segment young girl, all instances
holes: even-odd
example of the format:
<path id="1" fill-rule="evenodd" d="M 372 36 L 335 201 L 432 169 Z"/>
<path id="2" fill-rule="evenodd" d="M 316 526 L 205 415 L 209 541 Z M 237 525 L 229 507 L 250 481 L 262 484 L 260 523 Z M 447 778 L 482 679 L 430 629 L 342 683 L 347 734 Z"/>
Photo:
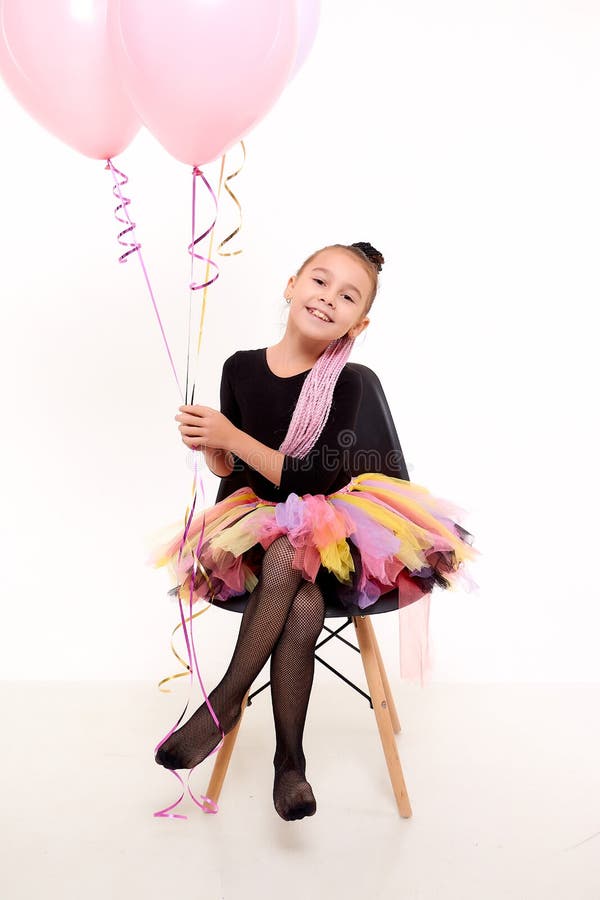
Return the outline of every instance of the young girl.
<path id="1" fill-rule="evenodd" d="M 349 245 L 334 244 L 313 253 L 287 283 L 288 322 L 282 341 L 269 348 L 237 351 L 224 362 L 221 385 L 221 412 L 202 405 L 182 406 L 176 418 L 185 445 L 203 451 L 211 472 L 222 477 L 242 465 L 246 485 L 205 511 L 204 530 L 193 589 L 196 598 L 224 600 L 251 591 L 243 616 L 235 650 L 225 675 L 208 697 L 226 735 L 239 722 L 243 698 L 269 658 L 276 741 L 273 796 L 276 812 L 287 821 L 315 814 L 316 800 L 306 777 L 302 738 L 314 673 L 314 649 L 324 623 L 325 605 L 319 582 L 324 575 L 352 588 L 354 601 L 364 608 L 396 586 L 405 604 L 428 594 L 436 584 L 451 587 L 464 560 L 475 558 L 471 535 L 449 517 L 456 508 L 417 485 L 372 471 L 351 479 L 343 449 L 355 427 L 362 391 L 360 374 L 346 366 L 355 339 L 367 328 L 384 257 L 368 243 Z M 222 737 L 205 702 L 156 752 L 156 762 L 170 769 L 195 768 L 217 745 Z M 183 534 L 179 532 L 157 555 L 156 565 L 170 564 L 180 583 L 174 590 L 188 600 L 193 574 L 192 560 L 202 532 L 203 512 L 198 513 L 190 527 L 181 561 L 177 562 Z"/>

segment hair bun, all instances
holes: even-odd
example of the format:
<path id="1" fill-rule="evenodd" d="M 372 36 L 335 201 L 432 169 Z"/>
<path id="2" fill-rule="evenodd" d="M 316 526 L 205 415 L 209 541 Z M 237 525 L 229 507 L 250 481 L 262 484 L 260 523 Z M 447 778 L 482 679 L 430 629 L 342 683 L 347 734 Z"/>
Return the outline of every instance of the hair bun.
<path id="1" fill-rule="evenodd" d="M 350 245 L 359 249 L 360 249 L 375 266 L 378 272 L 380 272 L 385 261 L 382 254 L 368 242 L 358 242 Z"/>

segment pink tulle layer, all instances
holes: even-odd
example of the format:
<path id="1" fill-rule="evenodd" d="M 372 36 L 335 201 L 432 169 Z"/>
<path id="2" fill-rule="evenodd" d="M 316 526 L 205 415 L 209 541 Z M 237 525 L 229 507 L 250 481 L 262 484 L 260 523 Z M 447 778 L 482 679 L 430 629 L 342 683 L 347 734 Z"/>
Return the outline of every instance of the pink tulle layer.
<path id="1" fill-rule="evenodd" d="M 400 673 L 403 680 L 428 679 L 433 668 L 429 637 L 430 595 L 435 586 L 453 589 L 460 585 L 468 592 L 478 588 L 464 565 L 480 554 L 472 545 L 472 535 L 455 520 L 466 512 L 451 502 L 433 495 L 422 486 L 378 473 L 365 473 L 356 477 L 340 491 L 326 495 L 289 495 L 284 503 L 262 500 L 249 487 L 241 488 L 217 504 L 198 513 L 191 524 L 184 543 L 181 528 L 155 551 L 151 560 L 156 567 L 169 565 L 177 581 L 171 593 L 188 600 L 193 583 L 192 602 L 199 599 L 224 601 L 252 591 L 259 580 L 263 555 L 274 540 L 286 534 L 295 549 L 292 565 L 313 583 L 323 568 L 337 579 L 336 595 L 343 606 L 368 610 L 382 595 L 397 589 L 400 633 Z"/>
<path id="2" fill-rule="evenodd" d="M 467 590 L 476 585 L 465 570 L 464 562 L 475 558 L 477 551 L 472 546 L 472 536 L 454 520 L 465 511 L 449 501 L 432 495 L 427 489 L 409 482 L 376 473 L 367 473 L 353 479 L 344 489 L 332 494 L 298 496 L 292 492 L 284 502 L 263 501 L 249 488 L 241 488 L 219 503 L 197 515 L 188 532 L 185 547 L 180 558 L 182 532 L 159 551 L 157 565 L 170 564 L 183 591 L 189 595 L 190 576 L 197 558 L 206 572 L 196 567 L 195 597 L 206 599 L 216 596 L 223 601 L 252 590 L 260 573 L 260 564 L 264 551 L 280 536 L 287 535 L 295 550 L 292 566 L 301 571 L 305 579 L 314 582 L 321 566 L 332 573 L 340 583 L 340 599 L 363 608 L 370 606 L 383 594 L 398 587 L 400 607 L 408 605 L 431 591 L 435 584 L 451 589 L 460 582 Z M 198 542 L 203 526 L 204 530 L 199 557 Z"/>

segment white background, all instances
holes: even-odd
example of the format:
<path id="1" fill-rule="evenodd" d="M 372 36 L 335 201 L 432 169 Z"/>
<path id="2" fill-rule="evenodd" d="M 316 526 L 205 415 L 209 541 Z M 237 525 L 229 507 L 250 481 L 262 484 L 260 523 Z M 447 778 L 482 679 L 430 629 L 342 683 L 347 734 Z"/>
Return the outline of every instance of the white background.
<path id="1" fill-rule="evenodd" d="M 285 328 L 284 284 L 311 252 L 328 243 L 369 240 L 387 257 L 369 326 L 351 357 L 378 372 L 392 410 L 412 480 L 462 505 L 482 556 L 472 573 L 481 590 L 475 594 L 435 591 L 432 601 L 432 634 L 436 656 L 435 680 L 454 682 L 599 682 L 598 539 L 596 312 L 599 291 L 600 197 L 600 11 L 594 2 L 377 2 L 325 0 L 318 37 L 308 61 L 265 119 L 246 138 L 247 164 L 231 185 L 243 206 L 242 255 L 219 259 L 222 274 L 209 293 L 195 400 L 217 408 L 222 360 L 238 349 L 272 345 Z M 179 669 L 168 645 L 178 608 L 166 595 L 171 578 L 147 565 L 148 542 L 164 525 L 181 520 L 191 499 L 192 468 L 173 419 L 181 401 L 137 259 L 119 266 L 111 177 L 101 163 L 79 155 L 38 126 L 0 84 L 2 228 L 0 363 L 2 368 L 2 610 L 0 679 L 158 679 Z M 144 130 L 115 162 L 128 174 L 131 206 L 180 378 L 186 377 L 191 170 L 169 156 Z M 240 623 L 237 615 L 212 609 L 197 622 L 197 648 L 210 682 L 224 670 Z M 397 657 L 397 616 L 374 617 L 384 656 L 393 670 Z M 220 241 L 238 225 L 237 209 L 223 191 L 217 234 Z M 201 192 L 199 219 L 205 229 L 212 220 L 213 203 Z M 207 503 L 213 503 L 218 479 L 202 470 Z M 239 144 L 228 155 L 228 172 L 242 161 Z M 216 190 L 220 163 L 205 168 Z"/>

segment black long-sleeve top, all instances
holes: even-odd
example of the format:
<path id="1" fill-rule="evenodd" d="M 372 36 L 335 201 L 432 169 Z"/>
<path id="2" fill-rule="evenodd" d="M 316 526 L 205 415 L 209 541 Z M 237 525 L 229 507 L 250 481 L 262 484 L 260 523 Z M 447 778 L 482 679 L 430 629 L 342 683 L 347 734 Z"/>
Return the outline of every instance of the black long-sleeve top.
<path id="1" fill-rule="evenodd" d="M 283 501 L 293 492 L 300 496 L 304 494 L 331 494 L 351 481 L 348 465 L 348 452 L 354 445 L 353 433 L 362 396 L 362 381 L 360 375 L 346 365 L 342 370 L 335 385 L 329 417 L 314 447 L 303 460 L 285 454 L 279 488 L 233 453 L 236 471 L 244 468 L 248 484 L 261 499 L 278 502 Z M 281 377 L 274 374 L 268 366 L 265 348 L 238 351 L 224 361 L 220 391 L 221 411 L 235 426 L 270 448 L 278 449 L 285 437 L 301 390 L 310 369 L 289 377 Z"/>

